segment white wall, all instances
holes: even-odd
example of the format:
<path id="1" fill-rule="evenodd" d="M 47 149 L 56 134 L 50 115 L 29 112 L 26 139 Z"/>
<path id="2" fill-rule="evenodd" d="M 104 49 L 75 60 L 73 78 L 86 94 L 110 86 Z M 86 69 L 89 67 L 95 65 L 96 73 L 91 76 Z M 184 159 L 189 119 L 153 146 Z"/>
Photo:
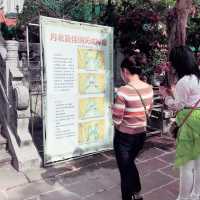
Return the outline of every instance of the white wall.
<path id="1" fill-rule="evenodd" d="M 7 13 L 12 13 L 10 12 L 15 13 L 17 12 L 16 7 L 18 4 L 19 8 L 19 12 L 21 12 L 23 7 L 24 1 L 25 0 L 3 0 L 4 12 Z"/>

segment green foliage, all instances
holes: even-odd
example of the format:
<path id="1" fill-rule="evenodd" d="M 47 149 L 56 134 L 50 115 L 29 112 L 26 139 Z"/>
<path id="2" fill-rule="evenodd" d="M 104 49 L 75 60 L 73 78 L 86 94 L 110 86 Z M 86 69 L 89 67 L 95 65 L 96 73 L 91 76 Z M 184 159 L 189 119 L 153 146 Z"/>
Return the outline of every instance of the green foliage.
<path id="1" fill-rule="evenodd" d="M 113 26 L 115 31 L 115 45 L 119 40 L 121 49 L 124 54 L 132 54 L 135 49 L 139 48 L 141 52 L 146 54 L 148 60 L 151 64 L 145 69 L 149 74 L 153 72 L 153 66 L 159 65 L 160 62 L 163 62 L 163 58 L 161 58 L 159 53 L 160 49 L 160 44 L 165 45 L 167 44 L 166 28 L 166 16 L 169 9 L 175 5 L 176 0 L 123 0 L 107 1 L 107 4 L 101 2 L 106 2 L 101 0 L 97 1 L 98 0 L 25 0 L 23 12 L 18 17 L 18 28 L 30 22 L 37 23 L 39 14 L 48 16 L 74 20 L 83 22 L 96 23 L 111 26 Z M 200 46 L 200 12 L 197 12 L 196 16 L 189 20 L 188 31 L 188 44 L 197 48 Z M 194 0 L 195 3 L 198 9 L 200 8 L 200 0 Z M 33 34 L 36 31 L 32 30 Z"/>
<path id="2" fill-rule="evenodd" d="M 63 1 L 57 0 L 42 0 L 42 2 L 45 6 L 54 11 L 58 13 L 62 13 Z"/>
<path id="3" fill-rule="evenodd" d="M 58 6 L 51 6 L 53 5 L 53 1 L 41 0 L 25 0 L 23 9 L 22 13 L 19 14 L 18 19 L 18 26 L 25 25 L 29 23 L 30 22 L 38 22 L 39 16 L 40 15 L 42 14 L 47 16 L 56 17 L 61 17 L 60 12 L 57 11 L 59 10 Z M 48 1 L 48 5 L 47 3 Z"/>
<path id="4" fill-rule="evenodd" d="M 152 65 L 154 66 L 158 66 L 165 62 L 166 62 L 166 52 L 162 51 L 158 50 L 160 49 L 155 49 L 153 50 L 153 54 Z"/>
<path id="5" fill-rule="evenodd" d="M 187 31 L 187 44 L 192 47 L 194 47 L 195 51 L 199 51 L 200 43 L 200 17 L 198 16 L 194 17 L 193 17 L 189 19 L 189 21 Z"/>
<path id="6" fill-rule="evenodd" d="M 93 22 L 93 21 L 97 22 L 101 15 L 105 6 L 105 4 L 98 3 L 94 3 L 94 0 L 42 0 L 25 0 L 23 11 L 19 16 L 18 19 L 20 25 L 22 25 L 26 24 L 30 22 L 38 22 L 38 18 L 40 14 L 47 16 L 54 17 L 69 19 L 86 22 Z"/>
<path id="7" fill-rule="evenodd" d="M 101 15 L 102 17 L 106 5 L 101 3 L 94 2 L 94 0 L 25 0 L 23 10 L 18 16 L 18 20 L 17 29 L 19 30 L 18 33 L 29 23 L 39 23 L 39 15 L 42 15 L 52 17 L 67 19 L 84 22 L 95 23 L 102 24 L 101 19 Z M 35 42 L 39 41 L 39 38 L 38 29 L 34 28 L 32 28 L 30 38 L 33 38 L 34 43 Z"/>
<path id="8" fill-rule="evenodd" d="M 187 41 L 186 41 L 189 46 L 197 53 L 199 50 L 200 52 L 200 0 L 194 0 L 196 10 L 194 15 L 189 17 L 188 21 L 187 32 Z"/>
<path id="9" fill-rule="evenodd" d="M 160 14 L 165 16 L 167 10 L 168 12 L 168 9 L 174 7 L 176 1 L 175 0 L 171 0 L 165 1 L 167 0 L 163 0 L 158 2 L 153 4 L 153 10 L 156 12 L 160 13 Z"/>
<path id="10" fill-rule="evenodd" d="M 80 21 L 89 22 L 102 23 L 102 15 L 104 15 L 107 5 L 100 0 L 99 1 L 93 0 L 25 0 L 23 12 L 19 16 L 19 24 L 22 25 L 26 24 L 29 22 L 34 22 L 38 21 L 39 13 L 47 16 L 65 18 Z M 166 8 L 174 4 L 175 0 L 160 0 L 159 2 L 153 3 L 149 0 L 150 1 L 144 0 L 117 0 L 112 5 L 117 13 L 125 13 L 127 10 L 127 8 L 134 8 L 141 9 L 145 8 L 153 11 L 162 13 Z"/>
<path id="11" fill-rule="evenodd" d="M 200 0 L 193 0 L 194 4 L 199 6 L 200 4 Z"/>
<path id="12" fill-rule="evenodd" d="M 14 26 L 10 27 L 6 26 L 5 24 L 1 24 L 0 27 L 2 34 L 3 38 L 6 40 L 12 40 L 14 37 L 16 40 L 16 27 L 12 27 Z"/>
<path id="13" fill-rule="evenodd" d="M 69 10 L 68 8 L 67 10 L 68 4 L 64 4 L 64 8 L 65 8 L 63 12 L 64 15 L 67 16 L 72 19 L 77 21 L 90 22 L 99 22 L 100 17 L 102 13 L 105 8 L 105 4 L 97 3 L 96 4 L 92 1 L 89 1 L 85 2 L 83 1 L 79 3 L 74 7 Z"/>

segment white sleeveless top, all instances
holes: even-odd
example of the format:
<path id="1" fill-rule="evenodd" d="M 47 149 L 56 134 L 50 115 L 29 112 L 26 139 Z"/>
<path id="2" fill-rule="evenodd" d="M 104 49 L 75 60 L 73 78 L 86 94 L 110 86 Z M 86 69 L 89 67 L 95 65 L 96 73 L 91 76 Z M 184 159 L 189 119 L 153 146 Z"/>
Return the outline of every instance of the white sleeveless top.
<path id="1" fill-rule="evenodd" d="M 165 99 L 165 104 L 170 108 L 174 110 L 180 110 L 184 108 L 185 107 L 193 107 L 200 98 L 200 82 L 195 75 L 189 75 L 185 76 L 178 81 L 175 87 L 174 98 L 175 96 L 174 100 L 171 96 L 167 96 Z M 199 107 L 200 109 L 200 102 L 199 104 L 197 107 Z"/>

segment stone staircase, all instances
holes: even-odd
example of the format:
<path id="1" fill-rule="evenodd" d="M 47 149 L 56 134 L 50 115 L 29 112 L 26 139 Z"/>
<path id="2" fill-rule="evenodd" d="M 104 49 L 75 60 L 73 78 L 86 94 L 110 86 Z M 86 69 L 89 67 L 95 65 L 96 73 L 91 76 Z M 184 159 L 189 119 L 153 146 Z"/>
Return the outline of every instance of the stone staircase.
<path id="1" fill-rule="evenodd" d="M 6 138 L 2 136 L 1 132 L 0 133 L 0 167 L 11 164 L 12 158 L 8 151 L 7 152 L 7 147 L 8 145 L 7 140 Z M 0 129 L 1 131 L 1 126 L 0 125 Z"/>

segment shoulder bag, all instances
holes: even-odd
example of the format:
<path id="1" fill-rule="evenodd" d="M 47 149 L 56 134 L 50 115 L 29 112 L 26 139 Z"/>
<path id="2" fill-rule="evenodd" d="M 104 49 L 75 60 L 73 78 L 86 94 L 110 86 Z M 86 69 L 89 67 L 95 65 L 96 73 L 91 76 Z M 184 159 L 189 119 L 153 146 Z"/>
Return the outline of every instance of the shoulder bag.
<path id="1" fill-rule="evenodd" d="M 190 116 L 195 109 L 195 107 L 196 109 L 198 105 L 200 102 L 200 98 L 191 109 L 190 111 L 183 120 L 179 126 L 176 122 L 175 120 L 171 125 L 169 129 L 169 131 L 175 139 L 179 136 L 178 135 L 179 130 L 184 124 Z"/>

